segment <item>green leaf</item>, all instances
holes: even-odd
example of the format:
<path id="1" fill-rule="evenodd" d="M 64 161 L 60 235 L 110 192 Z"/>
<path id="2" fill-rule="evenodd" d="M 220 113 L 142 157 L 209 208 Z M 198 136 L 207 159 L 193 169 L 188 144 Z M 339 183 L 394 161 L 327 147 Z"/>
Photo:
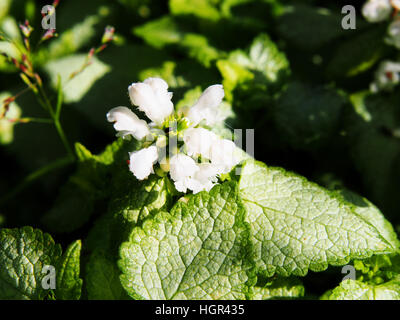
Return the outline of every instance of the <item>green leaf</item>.
<path id="1" fill-rule="evenodd" d="M 61 246 L 55 244 L 51 236 L 39 230 L 28 227 L 24 227 L 19 229 L 0 229 L 0 299 L 31 299 L 35 300 L 42 299 L 50 292 L 42 287 L 42 281 L 46 274 L 42 272 L 44 266 L 49 265 L 56 266 L 61 254 Z"/>
<path id="2" fill-rule="evenodd" d="M 170 10 L 173 15 L 193 15 L 197 17 L 209 20 L 216 21 L 220 19 L 220 13 L 218 9 L 215 4 L 222 1 L 198 0 L 170 0 L 169 2 Z"/>
<path id="3" fill-rule="evenodd" d="M 291 298 L 298 298 L 304 296 L 305 289 L 300 280 L 293 278 L 279 278 L 262 287 L 256 286 L 252 288 L 252 300 L 259 300 Z"/>
<path id="4" fill-rule="evenodd" d="M 333 11 L 325 8 L 320 8 L 313 6 L 303 5 L 301 4 L 287 7 L 284 13 L 279 18 L 276 23 L 278 28 L 277 30 L 280 37 L 286 40 L 291 44 L 296 47 L 303 50 L 314 52 L 319 48 L 339 38 L 353 33 L 355 31 L 341 29 L 341 21 L 343 17 L 340 13 L 339 9 Z M 356 21 L 357 29 L 362 29 L 366 25 L 362 21 L 358 20 Z M 316 28 L 318 28 L 318 32 L 316 32 Z"/>
<path id="5" fill-rule="evenodd" d="M 343 41 L 338 45 L 333 53 L 333 57 L 328 63 L 326 71 L 328 77 L 351 77 L 368 70 L 380 60 L 385 54 L 388 49 L 384 44 L 383 39 L 386 31 L 385 26 L 375 26 L 361 32 L 355 36 Z"/>
<path id="6" fill-rule="evenodd" d="M 91 253 L 86 265 L 85 284 L 89 300 L 96 299 L 117 300 L 129 298 L 122 286 L 119 278 L 120 272 L 117 265 L 118 255 L 117 249 L 121 243 L 121 233 L 124 229 L 122 225 L 115 220 L 112 214 L 108 212 L 97 220 L 94 224 L 94 226 L 90 231 L 85 243 L 85 247 Z"/>
<path id="7" fill-rule="evenodd" d="M 264 77 L 268 83 L 274 83 L 279 81 L 282 73 L 286 75 L 288 74 L 289 63 L 285 56 L 285 54 L 279 50 L 275 43 L 271 40 L 269 36 L 265 34 L 262 34 L 255 38 L 250 47 L 248 53 L 244 53 L 240 51 L 236 51 L 230 54 L 229 59 L 246 68 L 254 72 L 256 76 Z M 261 73 L 261 76 L 256 73 L 257 71 Z"/>
<path id="8" fill-rule="evenodd" d="M 206 67 L 210 67 L 212 64 L 212 62 L 222 57 L 224 54 L 215 48 L 210 45 L 208 40 L 205 36 L 193 33 L 189 33 L 184 36 L 182 40 L 179 44 L 186 50 L 187 50 L 190 57 L 195 59 L 201 63 Z"/>
<path id="9" fill-rule="evenodd" d="M 81 241 L 77 240 L 71 244 L 63 254 L 57 265 L 56 292 L 55 291 L 57 300 L 76 300 L 80 299 L 83 280 L 79 277 L 80 273 L 80 267 Z"/>
<path id="10" fill-rule="evenodd" d="M 9 10 L 11 2 L 11 0 L 5 0 L 0 3 L 0 21 L 6 16 Z"/>
<path id="11" fill-rule="evenodd" d="M 91 255 L 86 267 L 86 276 L 85 280 L 88 293 L 89 300 L 122 300 L 129 299 L 120 282 L 119 275 L 120 277 L 120 272 L 115 261 L 110 254 L 108 254 L 102 249 L 96 249 Z"/>
<path id="12" fill-rule="evenodd" d="M 142 26 L 134 28 L 134 34 L 144 39 L 147 43 L 156 48 L 162 48 L 166 45 L 173 44 L 177 43 L 182 40 L 183 34 L 178 25 L 172 17 L 168 16 L 165 16 L 157 20 L 151 21 Z"/>
<path id="13" fill-rule="evenodd" d="M 223 78 L 223 82 L 224 88 L 228 101 L 233 101 L 233 92 L 238 86 L 254 79 L 254 74 L 245 68 L 234 62 L 227 60 L 217 60 L 217 66 Z"/>
<path id="14" fill-rule="evenodd" d="M 94 84 L 98 80 L 111 70 L 109 65 L 102 62 L 94 56 L 91 61 L 91 64 L 79 72 L 87 61 L 87 55 L 83 54 L 75 54 L 48 62 L 44 67 L 50 78 L 53 87 L 57 89 L 58 75 L 60 75 L 63 87 L 64 100 L 66 103 L 77 102 L 81 100 Z M 74 72 L 78 72 L 72 79 L 71 76 Z"/>
<path id="15" fill-rule="evenodd" d="M 280 51 L 274 42 L 266 34 L 262 34 L 255 38 L 250 47 L 246 52 L 240 50 L 232 51 L 227 59 L 218 61 L 217 65 L 224 78 L 223 82 L 224 86 L 228 91 L 227 94 L 228 100 L 230 100 L 232 91 L 240 84 L 242 89 L 249 97 L 251 101 L 246 101 L 246 107 L 250 107 L 258 100 L 263 100 L 275 91 L 279 89 L 283 82 L 286 80 L 290 73 L 289 63 L 284 53 Z"/>
<path id="16" fill-rule="evenodd" d="M 265 276 L 271 276 L 276 273 L 285 276 L 294 275 L 303 276 L 307 274 L 308 270 L 317 271 L 323 271 L 330 265 L 343 265 L 348 263 L 350 259 L 360 259 L 367 258 L 374 254 L 382 254 L 395 252 L 398 248 L 398 241 L 388 236 L 386 232 L 382 232 L 380 222 L 382 218 L 379 212 L 374 211 L 361 215 L 354 206 L 336 195 L 301 177 L 278 168 L 268 167 L 264 163 L 247 161 L 242 168 L 239 186 L 241 195 L 247 212 L 246 221 L 250 224 L 251 232 L 251 239 L 254 249 L 255 264 L 258 271 Z"/>
<path id="17" fill-rule="evenodd" d="M 394 229 L 390 222 L 386 220 L 384 216 L 376 206 L 368 200 L 352 192 L 346 190 L 342 190 L 335 193 L 339 198 L 352 205 L 354 212 L 362 217 L 367 221 L 373 225 L 383 237 L 389 241 L 394 248 L 400 248 L 400 242 Z"/>
<path id="18" fill-rule="evenodd" d="M 113 188 L 108 188 L 114 175 L 118 175 L 121 170 L 128 171 L 127 166 L 121 167 L 122 162 L 126 165 L 124 157 L 128 157 L 128 151 L 134 151 L 136 142 L 119 139 L 113 143 L 106 147 L 104 151 L 98 155 L 94 155 L 82 145 L 77 143 L 75 147 L 78 160 L 76 172 L 71 175 L 66 183 L 61 188 L 52 208 L 43 216 L 42 221 L 52 232 L 71 232 L 83 226 L 96 211 L 98 204 L 101 210 L 103 206 L 102 201 L 111 195 Z M 107 208 L 103 208 L 104 212 Z"/>
<path id="19" fill-rule="evenodd" d="M 246 283 L 249 279 L 247 273 L 248 268 L 245 258 L 247 246 L 247 231 L 243 223 L 244 208 L 238 203 L 237 186 L 233 183 L 225 183 L 214 188 L 208 193 L 202 192 L 191 197 L 187 204 L 180 202 L 172 209 L 171 213 L 161 212 L 151 219 L 147 219 L 141 227 L 134 228 L 128 242 L 123 243 L 120 249 L 121 258 L 119 265 L 122 272 L 121 283 L 131 297 L 143 299 L 245 299 L 247 290 Z"/>
<path id="20" fill-rule="evenodd" d="M 339 286 L 323 295 L 320 299 L 327 300 L 400 300 L 400 276 L 390 281 L 379 285 L 376 285 L 364 283 L 360 281 L 348 279 L 342 282 Z"/>
<path id="21" fill-rule="evenodd" d="M 110 210 L 116 215 L 120 215 L 127 222 L 134 223 L 141 222 L 156 212 L 166 208 L 171 199 L 171 183 L 167 177 L 161 178 L 156 175 L 152 175 L 147 180 L 139 182 L 137 186 L 132 188 L 127 192 L 120 192 L 121 196 L 114 199 L 110 205 Z M 129 185 L 136 184 L 136 181 L 134 181 Z M 131 181 L 136 179 L 130 177 Z M 130 183 L 125 180 L 126 185 Z M 127 173 L 131 176 L 131 172 Z"/>
<path id="22" fill-rule="evenodd" d="M 346 101 L 336 90 L 326 87 L 309 85 L 298 82 L 294 82 L 289 85 L 287 89 L 280 97 L 274 109 L 274 116 L 277 129 L 281 138 L 294 149 L 303 149 L 308 150 L 317 148 L 328 144 L 338 135 L 342 111 L 345 105 Z"/>
<path id="23" fill-rule="evenodd" d="M 183 51 L 187 53 L 189 57 L 193 58 L 206 67 L 210 67 L 212 62 L 224 56 L 223 52 L 215 48 L 209 44 L 209 39 L 203 35 L 190 32 L 190 29 L 180 23 L 168 15 L 157 20 L 151 21 L 142 26 L 134 28 L 134 33 L 138 36 L 144 39 L 147 43 L 156 48 L 163 48 L 168 45 L 175 45 Z"/>
<path id="24" fill-rule="evenodd" d="M 167 208 L 171 201 L 170 183 L 167 177 L 161 178 L 155 175 L 150 176 L 146 181 L 137 181 L 127 167 L 125 162 L 124 166 L 118 164 L 118 159 L 111 170 L 112 178 L 109 184 L 111 190 L 107 213 L 100 218 L 95 224 L 90 233 L 86 242 L 87 248 L 92 252 L 90 256 L 86 270 L 86 283 L 89 299 L 125 299 L 128 297 L 121 285 L 119 278 L 120 272 L 117 265 L 117 250 L 122 242 L 127 240 L 132 229 L 137 223 L 140 224 L 145 220 L 150 218 L 159 211 Z M 104 162 L 106 154 L 115 154 L 107 150 L 100 156 Z"/>
<path id="25" fill-rule="evenodd" d="M 352 100 L 354 109 L 348 108 L 345 120 L 345 132 L 347 139 L 349 149 L 354 165 L 359 173 L 362 180 L 363 186 L 367 192 L 368 198 L 372 201 L 384 212 L 386 216 L 395 219 L 398 217 L 400 206 L 397 196 L 400 185 L 400 168 L 399 164 L 400 156 L 400 142 L 399 138 L 400 114 L 398 106 L 400 102 L 400 96 L 398 91 L 387 94 L 369 94 L 361 93 L 354 95 Z"/>
<path id="26" fill-rule="evenodd" d="M 162 63 L 161 67 L 145 69 L 139 73 L 139 80 L 142 81 L 150 77 L 159 77 L 163 79 L 168 83 L 169 87 L 174 88 L 181 87 L 189 85 L 188 84 L 185 78 L 180 75 L 177 75 L 176 72 L 177 64 L 172 61 L 166 61 Z"/>

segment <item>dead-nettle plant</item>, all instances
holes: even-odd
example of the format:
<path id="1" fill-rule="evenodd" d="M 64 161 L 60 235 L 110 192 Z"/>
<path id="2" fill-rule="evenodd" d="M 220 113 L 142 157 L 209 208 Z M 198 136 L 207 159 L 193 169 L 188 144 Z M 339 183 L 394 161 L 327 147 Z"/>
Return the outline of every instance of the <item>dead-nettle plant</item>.
<path id="1" fill-rule="evenodd" d="M 300 298 L 306 294 L 300 277 L 315 277 L 309 271 L 322 272 L 333 266 L 343 266 L 337 276 L 346 275 L 339 286 L 327 291 L 321 299 L 400 299 L 400 243 L 394 228 L 377 207 L 368 200 L 346 189 L 324 188 L 295 173 L 254 160 L 254 130 L 227 130 L 225 123 L 227 113 L 223 106 L 246 107 L 245 112 L 257 112 L 258 97 L 251 100 L 253 94 L 269 94 L 261 99 L 270 102 L 276 118 L 271 124 L 276 127 L 277 142 L 300 151 L 305 140 L 314 142 L 324 131 L 331 115 L 324 110 L 335 109 L 340 120 L 344 103 L 341 94 L 321 87 L 312 90 L 304 83 L 286 83 L 286 76 L 278 81 L 278 74 L 290 75 L 289 62 L 269 36 L 262 34 L 256 37 L 248 50 L 236 50 L 227 56 L 221 55 L 216 64 L 222 75 L 222 83 L 209 86 L 202 93 L 199 86 L 175 105 L 168 85 L 159 72 L 138 76 L 142 82 L 134 82 L 127 89 L 133 108 L 117 106 L 101 116 L 113 124 L 119 137 L 96 156 L 78 142 L 73 153 L 60 122 L 65 84 L 58 80 L 57 93 L 53 98 L 47 93 L 32 59 L 31 26 L 27 21 L 20 26 L 24 41 L 19 45 L 20 59 L 5 56 L 18 71 L 27 88 L 4 101 L 4 117 L 10 103 L 23 93 L 31 90 L 50 117 L 44 119 L 30 118 L 14 119 L 19 122 L 37 121 L 53 124 L 65 147 L 68 157 L 28 177 L 17 191 L 35 178 L 76 158 L 77 166 L 50 211 L 42 218 L 46 229 L 82 236 L 85 259 L 81 260 L 82 240 L 73 241 L 64 251 L 47 233 L 28 227 L 9 229 L 0 227 L 0 285 L 0 299 L 82 299 L 265 299 L 281 297 Z M 388 20 L 398 4 L 395 0 L 375 1 L 369 0 L 363 10 L 363 14 L 372 22 Z M 391 88 L 399 82 L 400 67 L 386 62 L 378 71 L 378 89 Z M 100 46 L 90 50 L 82 67 L 70 74 L 70 80 L 90 65 L 93 56 L 104 49 L 113 38 L 114 28 L 106 28 Z M 48 29 L 38 45 L 57 35 Z M 279 94 L 274 90 L 275 85 L 286 89 Z M 246 151 L 240 148 L 245 137 Z M 308 120 L 297 119 L 304 113 Z M 327 141 L 321 151 L 330 148 Z M 87 235 L 85 226 L 92 227 Z M 208 50 L 215 56 L 218 50 Z M 332 127 L 339 127 L 334 119 Z M 285 144 L 295 137 L 293 144 Z"/>
<path id="2" fill-rule="evenodd" d="M 63 88 L 74 78 L 88 67 L 92 62 L 94 56 L 104 50 L 114 39 L 114 27 L 108 26 L 105 29 L 99 46 L 91 48 L 86 57 L 85 61 L 79 69 L 72 72 L 64 83 L 61 82 L 61 78 L 59 76 L 55 94 L 49 94 L 35 65 L 34 55 L 39 48 L 47 41 L 58 36 L 55 29 L 51 29 L 45 30 L 39 40 L 36 44 L 32 43 L 31 36 L 34 31 L 28 20 L 18 25 L 23 38 L 22 43 L 11 38 L 4 32 L 0 30 L 0 40 L 11 43 L 18 51 L 17 57 L 13 57 L 4 52 L 0 52 L 5 57 L 7 62 L 19 71 L 20 78 L 27 87 L 14 95 L 8 97 L 1 102 L 2 104 L 0 118 L 13 123 L 22 123 L 34 122 L 53 125 L 65 148 L 67 156 L 50 164 L 27 177 L 17 188 L 0 200 L 2 202 L 12 196 L 28 183 L 32 182 L 33 177 L 36 179 L 49 171 L 67 165 L 75 160 L 75 154 L 64 130 L 61 123 L 61 116 L 63 104 Z M 32 91 L 41 107 L 48 112 L 48 118 L 32 117 L 12 118 L 6 117 L 10 108 L 10 104 L 23 94 Z M 56 0 L 51 6 L 55 9 L 60 1 Z M 47 13 L 47 15 L 55 14 L 55 10 Z"/>
<path id="3" fill-rule="evenodd" d="M 131 102 L 151 120 L 150 124 L 141 119 L 127 107 L 115 107 L 107 115 L 107 120 L 114 123 L 114 127 L 118 132 L 117 136 L 125 138 L 132 137 L 142 143 L 140 149 L 129 153 L 129 168 L 138 180 L 147 179 L 151 173 L 155 173 L 153 166 L 156 162 L 161 165 L 155 170 L 158 175 L 163 176 L 168 173 L 178 191 L 183 192 L 190 190 L 196 193 L 205 190 L 209 192 L 219 179 L 223 179 L 243 158 L 243 153 L 238 149 L 233 141 L 221 138 L 211 130 L 213 126 L 225 120 L 224 116 L 219 107 L 224 96 L 224 90 L 221 84 L 209 86 L 191 108 L 186 107 L 181 110 L 175 110 L 172 101 L 172 92 L 168 92 L 168 84 L 162 78 L 149 78 L 141 82 L 131 84 L 128 89 Z M 253 153 L 252 149 L 254 137 L 252 129 L 247 137 L 249 151 Z M 237 137 L 242 137 L 238 134 L 240 130 L 235 130 Z"/>

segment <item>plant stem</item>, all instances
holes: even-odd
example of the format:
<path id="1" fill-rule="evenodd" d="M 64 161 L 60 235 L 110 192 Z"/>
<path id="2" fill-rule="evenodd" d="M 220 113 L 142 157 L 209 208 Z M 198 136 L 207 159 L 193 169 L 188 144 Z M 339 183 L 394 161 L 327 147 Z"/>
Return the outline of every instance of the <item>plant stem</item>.
<path id="1" fill-rule="evenodd" d="M 60 122 L 60 112 L 61 108 L 60 104 L 62 103 L 58 98 L 57 104 L 57 108 L 56 113 L 54 110 L 43 88 L 43 86 L 39 85 L 39 93 L 40 93 L 42 97 L 39 97 L 39 101 L 42 105 L 44 108 L 48 110 L 54 122 L 55 127 L 69 156 L 73 158 L 75 157 L 74 153 L 71 148 Z"/>
<path id="2" fill-rule="evenodd" d="M 72 150 L 67 139 L 62 127 L 59 121 L 59 119 L 55 118 L 54 119 L 54 124 L 59 135 L 70 157 L 75 158 L 74 152 Z"/>

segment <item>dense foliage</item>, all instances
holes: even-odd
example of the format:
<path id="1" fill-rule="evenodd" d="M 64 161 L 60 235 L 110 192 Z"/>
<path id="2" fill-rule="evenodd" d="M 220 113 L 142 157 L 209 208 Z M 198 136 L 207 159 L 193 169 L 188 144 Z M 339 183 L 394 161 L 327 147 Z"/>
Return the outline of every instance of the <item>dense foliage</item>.
<path id="1" fill-rule="evenodd" d="M 1 0 L 0 8 L 0 101 L 0 299 L 400 299 L 400 262 L 398 233 L 400 229 L 400 113 L 399 71 L 396 62 L 400 45 L 388 37 L 393 22 L 398 22 L 395 9 L 378 22 L 366 21 L 360 5 L 356 6 L 356 29 L 342 29 L 342 1 L 286 0 L 112 0 L 61 1 L 56 8 L 57 35 L 42 31 L 40 10 L 46 2 L 30 0 Z M 222 84 L 226 94 L 221 107 L 227 121 L 212 128 L 221 137 L 231 137 L 233 129 L 255 129 L 254 152 L 228 174 L 221 175 L 217 184 L 209 191 L 181 193 L 177 190 L 169 176 L 157 171 L 144 180 L 137 180 L 128 167 L 129 153 L 142 147 L 135 139 L 116 138 L 112 125 L 107 122 L 106 115 L 111 108 L 130 105 L 128 85 L 157 76 L 169 83 L 176 111 L 191 106 L 209 85 Z M 42 287 L 47 273 L 42 268 L 51 265 L 56 269 L 55 289 Z M 343 279 L 342 266 L 354 266 L 355 279 Z"/>

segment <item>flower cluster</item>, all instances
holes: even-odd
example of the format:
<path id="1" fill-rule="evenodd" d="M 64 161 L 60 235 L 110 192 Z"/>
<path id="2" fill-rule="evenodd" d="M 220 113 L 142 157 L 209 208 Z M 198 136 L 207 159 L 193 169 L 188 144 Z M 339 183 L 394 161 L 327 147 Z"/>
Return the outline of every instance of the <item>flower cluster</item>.
<path id="1" fill-rule="evenodd" d="M 384 61 L 380 63 L 380 64 L 375 74 L 375 81 L 371 84 L 370 88 L 372 92 L 377 92 L 381 90 L 392 90 L 400 81 L 400 63 L 395 62 L 391 61 Z"/>
<path id="2" fill-rule="evenodd" d="M 107 120 L 114 123 L 114 128 L 118 131 L 117 135 L 125 138 L 130 136 L 142 142 L 142 149 L 129 153 L 129 169 L 139 181 L 145 179 L 154 172 L 154 165 L 158 162 L 163 173 L 168 173 L 173 181 L 176 189 L 181 192 L 186 192 L 190 190 L 196 193 L 204 190 L 209 191 L 217 182 L 219 177 L 223 174 L 229 173 L 239 161 L 236 152 L 236 146 L 232 141 L 221 138 L 203 126 L 209 127 L 222 120 L 219 107 L 224 96 L 223 85 L 212 85 L 205 90 L 195 104 L 183 112 L 175 111 L 172 101 L 172 93 L 168 91 L 168 84 L 162 78 L 148 78 L 142 82 L 134 83 L 128 87 L 130 101 L 152 121 L 149 123 L 141 119 L 127 107 L 117 107 L 110 110 L 107 115 Z"/>
<path id="3" fill-rule="evenodd" d="M 400 1 L 398 0 L 390 1 L 392 0 L 369 0 L 362 6 L 362 13 L 366 20 L 372 23 L 380 22 L 385 20 L 389 18 L 394 8 L 397 11 L 400 7 Z"/>
<path id="4" fill-rule="evenodd" d="M 387 20 L 392 16 L 394 18 L 388 26 L 387 35 L 385 42 L 396 47 L 396 48 L 400 49 L 400 21 L 397 14 L 400 10 L 400 0 L 368 0 L 363 6 L 362 13 L 366 20 L 372 23 L 378 23 Z M 382 61 L 375 73 L 375 79 L 373 83 L 371 83 L 370 90 L 373 92 L 377 92 L 383 90 L 392 90 L 400 81 L 400 63 L 389 61 Z"/>
<path id="5" fill-rule="evenodd" d="M 363 6 L 362 13 L 366 20 L 372 23 L 376 23 L 384 21 L 390 19 L 391 15 L 396 16 L 400 9 L 400 0 L 368 0 Z M 396 17 L 389 25 L 387 32 L 388 36 L 386 39 L 387 43 L 396 47 L 400 49 L 400 22 Z"/>

